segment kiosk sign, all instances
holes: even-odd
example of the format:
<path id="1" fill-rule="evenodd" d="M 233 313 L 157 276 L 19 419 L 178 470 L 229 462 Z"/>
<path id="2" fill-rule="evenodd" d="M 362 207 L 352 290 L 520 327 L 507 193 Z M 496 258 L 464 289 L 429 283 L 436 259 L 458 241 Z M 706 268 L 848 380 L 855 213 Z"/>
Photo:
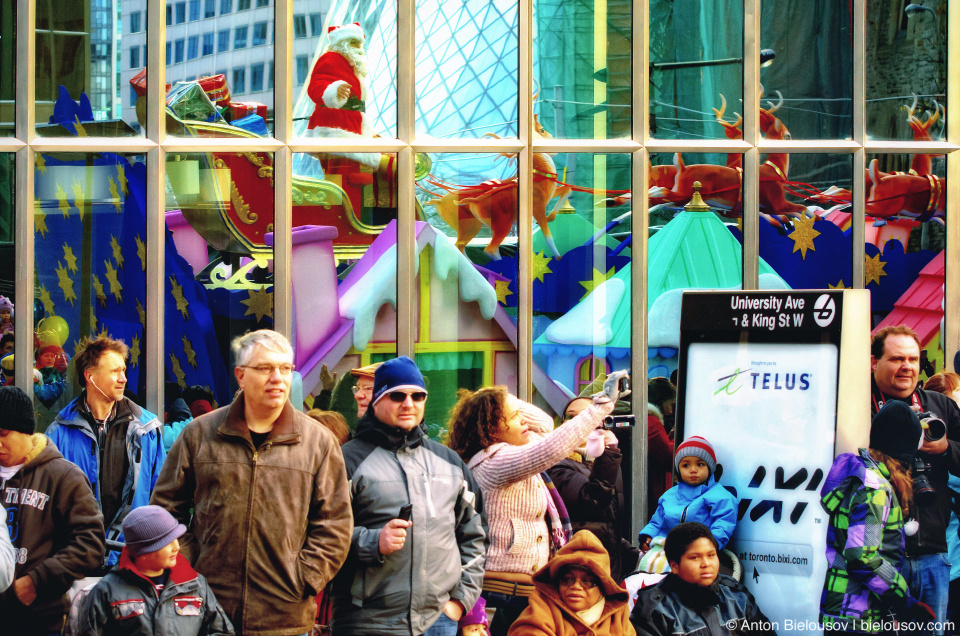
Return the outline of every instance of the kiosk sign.
<path id="1" fill-rule="evenodd" d="M 821 507 L 819 490 L 833 460 L 836 435 L 842 292 L 689 292 L 684 294 L 681 318 L 681 340 L 676 442 L 697 434 L 706 438 L 716 449 L 718 481 L 736 495 L 739 503 L 737 528 L 727 548 L 737 556 L 744 570 L 744 580 L 766 615 L 782 627 L 789 623 L 803 633 L 817 633 L 819 602 L 826 570 L 825 551 L 828 518 Z"/>

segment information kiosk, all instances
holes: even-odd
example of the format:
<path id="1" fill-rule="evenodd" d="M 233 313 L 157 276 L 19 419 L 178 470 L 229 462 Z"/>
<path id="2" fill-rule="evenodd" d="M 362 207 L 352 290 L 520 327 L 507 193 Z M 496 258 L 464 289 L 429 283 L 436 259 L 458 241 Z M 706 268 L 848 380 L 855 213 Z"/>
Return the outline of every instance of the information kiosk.
<path id="1" fill-rule="evenodd" d="M 828 518 L 819 502 L 819 491 L 835 456 L 866 445 L 869 436 L 870 332 L 869 292 L 862 290 L 813 291 L 689 292 L 683 293 L 679 360 L 676 443 L 697 434 L 706 438 L 716 450 L 719 482 L 733 492 L 739 500 L 738 523 L 728 547 L 741 561 L 745 582 L 778 633 L 818 634 L 819 601 L 826 568 L 825 549 Z"/>

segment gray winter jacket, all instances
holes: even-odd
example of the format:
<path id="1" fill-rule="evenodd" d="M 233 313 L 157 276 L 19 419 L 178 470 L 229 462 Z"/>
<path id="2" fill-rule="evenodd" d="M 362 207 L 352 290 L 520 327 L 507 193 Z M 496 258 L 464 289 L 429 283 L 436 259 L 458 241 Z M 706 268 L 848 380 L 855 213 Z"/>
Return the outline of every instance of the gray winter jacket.
<path id="1" fill-rule="evenodd" d="M 11 584 L 13 580 L 16 562 L 16 556 L 15 549 L 10 540 L 7 529 L 6 524 L 0 524 L 0 592 L 4 591 Z"/>
<path id="2" fill-rule="evenodd" d="M 137 570 L 124 549 L 117 566 L 101 579 L 85 599 L 80 613 L 78 633 L 87 636 L 233 636 L 234 629 L 204 578 L 195 572 L 183 556 L 179 554 L 176 566 L 171 569 L 167 583 L 159 594 L 152 582 Z"/>
<path id="3" fill-rule="evenodd" d="M 333 632 L 339 636 L 365 636 L 370 634 L 416 636 L 422 634 L 438 619 L 447 600 L 458 600 L 468 612 L 480 595 L 487 543 L 480 490 L 469 470 L 454 451 L 427 438 L 421 425 L 408 433 L 378 421 L 370 408 L 359 424 L 355 438 L 342 447 L 350 484 L 355 527 L 346 563 L 333 581 Z M 412 503 L 412 524 L 403 548 L 384 557 L 378 551 L 379 530 L 389 521 L 397 517 L 401 507 Z"/>

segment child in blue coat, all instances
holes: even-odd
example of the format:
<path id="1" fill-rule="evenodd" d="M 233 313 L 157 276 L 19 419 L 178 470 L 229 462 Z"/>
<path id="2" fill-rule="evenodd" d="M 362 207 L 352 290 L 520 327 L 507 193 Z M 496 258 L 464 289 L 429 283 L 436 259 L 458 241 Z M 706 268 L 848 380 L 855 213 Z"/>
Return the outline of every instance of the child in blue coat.
<path id="1" fill-rule="evenodd" d="M 716 466 L 716 456 L 710 443 L 704 437 L 692 436 L 676 448 L 675 465 L 680 481 L 661 496 L 657 509 L 651 520 L 640 532 L 640 549 L 645 552 L 650 549 L 651 539 L 665 537 L 670 530 L 682 522 L 699 522 L 708 527 L 722 549 L 728 542 L 736 526 L 738 507 L 737 499 L 725 488 L 715 481 L 713 476 Z"/>

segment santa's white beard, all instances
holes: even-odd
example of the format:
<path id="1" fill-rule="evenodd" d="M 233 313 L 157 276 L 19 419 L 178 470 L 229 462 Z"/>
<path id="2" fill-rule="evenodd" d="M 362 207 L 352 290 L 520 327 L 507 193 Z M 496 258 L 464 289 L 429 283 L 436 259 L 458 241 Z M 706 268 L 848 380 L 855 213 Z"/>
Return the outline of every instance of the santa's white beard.
<path id="1" fill-rule="evenodd" d="M 330 51 L 335 52 L 343 56 L 351 65 L 359 77 L 367 77 L 368 71 L 366 53 L 363 47 L 358 49 L 349 45 L 346 41 L 328 47 Z"/>

